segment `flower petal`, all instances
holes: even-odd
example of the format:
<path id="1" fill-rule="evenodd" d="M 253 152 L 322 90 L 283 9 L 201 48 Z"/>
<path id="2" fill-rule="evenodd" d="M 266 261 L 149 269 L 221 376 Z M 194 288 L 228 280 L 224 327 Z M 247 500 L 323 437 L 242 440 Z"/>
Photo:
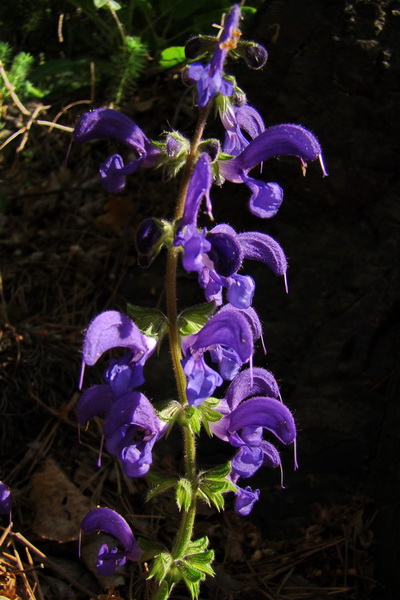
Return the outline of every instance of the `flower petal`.
<path id="1" fill-rule="evenodd" d="M 244 171 L 248 171 L 258 164 L 262 163 L 270 158 L 285 155 L 291 155 L 299 157 L 304 162 L 316 160 L 322 153 L 321 147 L 316 137 L 308 130 L 300 125 L 292 124 L 280 124 L 267 129 L 253 140 L 235 160 Z"/>
<path id="2" fill-rule="evenodd" d="M 262 394 L 270 397 L 279 398 L 279 390 L 278 385 L 272 373 L 260 367 L 255 367 L 251 370 L 247 369 L 239 373 L 231 383 L 226 391 L 225 398 L 231 410 L 233 410 L 244 400 L 250 397 Z"/>
<path id="3" fill-rule="evenodd" d="M 282 248 L 272 237 L 260 232 L 246 232 L 238 235 L 238 240 L 241 245 L 243 253 L 245 259 L 250 259 L 259 261 L 267 264 L 276 275 L 285 275 L 287 268 L 287 261 Z"/>
<path id="4" fill-rule="evenodd" d="M 196 225 L 201 202 L 204 198 L 206 201 L 207 211 L 210 217 L 212 217 L 211 206 L 211 202 L 209 194 L 212 183 L 212 175 L 210 158 L 208 154 L 203 153 L 196 162 L 190 181 L 185 202 L 184 211 L 181 222 L 182 227 L 189 224 Z"/>
<path id="5" fill-rule="evenodd" d="M 238 487 L 238 491 L 235 503 L 234 509 L 236 513 L 242 516 L 248 516 L 252 510 L 255 502 L 259 500 L 260 490 L 254 490 L 248 485 L 245 489 Z"/>
<path id="6" fill-rule="evenodd" d="M 96 385 L 89 388 L 83 392 L 78 401 L 76 408 L 76 415 L 78 423 L 83 427 L 96 416 L 103 413 L 107 413 L 110 409 L 114 399 L 114 394 L 111 387 L 107 384 L 99 384 L 101 385 Z"/>
<path id="7" fill-rule="evenodd" d="M 146 153 L 146 147 L 150 142 L 144 133 L 130 118 L 116 110 L 100 108 L 86 113 L 81 117 L 74 130 L 74 139 L 79 143 L 83 143 L 94 140 L 104 139 L 116 141 L 122 143 L 135 150 L 137 154 L 142 155 Z"/>
<path id="8" fill-rule="evenodd" d="M 229 433 L 233 434 L 237 431 L 245 427 L 255 427 L 260 426 L 270 431 L 284 444 L 291 444 L 294 440 L 296 436 L 296 429 L 293 417 L 288 408 L 281 402 L 273 398 L 265 397 L 253 397 L 242 403 L 237 408 L 233 410 L 230 416 Z"/>
<path id="9" fill-rule="evenodd" d="M 85 364 L 91 366 L 95 364 L 100 356 L 106 351 L 112 348 L 122 347 L 129 348 L 132 352 L 136 361 L 146 354 L 150 354 L 155 348 L 157 341 L 152 338 L 148 338 L 142 334 L 132 320 L 122 313 L 113 310 L 101 313 L 94 318 L 90 324 L 85 334 L 83 349 L 83 360 Z"/>
<path id="10" fill-rule="evenodd" d="M 89 533 L 101 531 L 115 537 L 123 546 L 125 550 L 127 558 L 134 561 L 138 560 L 142 553 L 129 525 L 124 518 L 115 511 L 108 508 L 95 508 L 88 512 L 82 521 L 81 528 L 85 533 Z"/>

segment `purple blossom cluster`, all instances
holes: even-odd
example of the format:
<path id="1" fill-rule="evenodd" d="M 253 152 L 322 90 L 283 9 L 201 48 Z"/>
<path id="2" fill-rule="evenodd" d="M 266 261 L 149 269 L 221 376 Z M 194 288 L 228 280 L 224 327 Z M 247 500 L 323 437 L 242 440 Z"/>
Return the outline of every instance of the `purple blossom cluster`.
<path id="1" fill-rule="evenodd" d="M 248 204 L 250 212 L 263 219 L 274 216 L 282 203 L 283 191 L 279 183 L 255 179 L 249 172 L 270 158 L 287 155 L 298 157 L 304 170 L 308 162 L 318 159 L 325 174 L 320 144 L 311 132 L 297 124 L 282 124 L 266 128 L 260 113 L 250 105 L 232 77 L 224 74 L 225 62 L 230 51 L 240 53 L 240 6 L 234 5 L 228 14 L 209 61 L 190 63 L 185 76 L 197 89 L 197 104 L 202 110 L 214 102 L 225 132 L 223 143 L 200 143 L 188 185 L 181 217 L 172 223 L 148 219 L 138 228 L 136 240 L 140 263 L 147 267 L 162 247 L 178 249 L 184 271 L 195 273 L 206 300 L 215 304 L 213 314 L 200 330 L 180 337 L 181 365 L 186 381 L 186 405 L 196 410 L 216 394 L 223 397 L 214 406 L 220 417 L 207 424 L 211 433 L 235 448 L 229 478 L 236 495 L 235 510 L 242 515 L 249 515 L 261 492 L 237 483 L 253 476 L 261 466 L 276 468 L 281 466 L 280 454 L 274 444 L 264 439 L 264 431 L 270 432 L 280 444 L 289 445 L 295 443 L 296 429 L 293 416 L 281 399 L 277 382 L 270 371 L 252 365 L 255 343 L 263 337 L 260 320 L 252 305 L 256 284 L 252 277 L 241 272 L 246 260 L 262 262 L 286 282 L 287 261 L 281 246 L 271 237 L 259 231 L 237 232 L 227 223 L 217 224 L 209 229 L 198 225 L 201 211 L 212 217 L 212 185 L 222 185 L 225 180 L 246 186 L 250 192 Z M 90 323 L 84 336 L 81 385 L 85 366 L 93 366 L 105 352 L 117 348 L 126 350 L 121 358 L 112 358 L 104 374 L 104 383 L 86 389 L 77 404 L 77 421 L 83 427 L 97 415 L 104 415 L 103 434 L 105 449 L 121 461 L 124 473 L 131 478 L 146 475 L 151 467 L 153 446 L 166 432 L 168 423 L 160 417 L 150 401 L 139 389 L 144 383 L 143 368 L 157 346 L 156 338 L 145 335 L 133 321 L 122 313 L 110 310 L 100 314 Z M 126 146 L 135 156 L 126 162 L 119 154 L 110 155 L 100 168 L 100 177 L 107 192 L 118 193 L 124 188 L 127 176 L 141 169 L 162 166 L 174 173 L 185 164 L 190 146 L 178 132 L 170 132 L 163 141 L 153 141 L 128 117 L 114 110 L 102 108 L 83 114 L 75 129 L 74 140 L 79 143 L 102 139 L 112 140 Z M 126 520 L 109 509 L 95 509 L 85 517 L 81 528 L 86 532 L 100 530 L 110 533 L 120 541 L 123 550 L 102 545 L 98 558 L 99 573 L 109 574 L 127 559 L 136 560 L 141 553 Z M 266 56 L 266 52 L 256 48 L 254 57 Z"/>

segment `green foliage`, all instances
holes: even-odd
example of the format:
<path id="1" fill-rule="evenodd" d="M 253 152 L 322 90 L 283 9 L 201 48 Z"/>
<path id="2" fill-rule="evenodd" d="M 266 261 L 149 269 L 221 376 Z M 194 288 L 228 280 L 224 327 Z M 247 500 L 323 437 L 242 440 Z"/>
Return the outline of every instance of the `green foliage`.
<path id="1" fill-rule="evenodd" d="M 223 494 L 230 491 L 236 491 L 236 487 L 229 478 L 229 475 L 231 471 L 231 464 L 228 460 L 228 462 L 202 473 L 200 477 L 197 493 L 200 498 L 209 505 L 214 504 L 218 511 L 224 510 L 224 498 Z"/>
<path id="2" fill-rule="evenodd" d="M 153 337 L 162 338 L 165 334 L 167 330 L 167 320 L 164 314 L 157 309 L 145 308 L 130 304 L 127 304 L 127 313 L 130 318 L 132 318 L 140 331 L 146 335 Z"/>
<path id="3" fill-rule="evenodd" d="M 29 97 L 35 97 L 40 98 L 44 95 L 42 91 L 34 86 L 28 78 L 28 75 L 31 70 L 34 59 L 29 53 L 24 52 L 20 52 L 13 57 L 13 51 L 10 45 L 5 42 L 0 42 L 0 61 L 3 65 L 10 83 L 14 88 L 17 95 L 22 99 Z M 7 98 L 10 94 L 3 80 L 0 78 L 0 104 L 3 99 Z"/>
<path id="4" fill-rule="evenodd" d="M 147 493 L 146 498 L 147 501 L 159 494 L 160 494 L 178 485 L 179 483 L 177 477 L 166 475 L 161 473 L 149 472 L 146 477 L 147 480 L 150 485 L 150 487 Z"/>
<path id="5" fill-rule="evenodd" d="M 1 59 L 10 73 L 10 79 L 21 99 L 29 97 L 62 97 L 68 103 L 68 96 L 75 98 L 78 90 L 85 93 L 94 86 L 101 95 L 99 102 L 112 101 L 119 106 L 137 86 L 141 76 L 149 66 L 154 70 L 164 70 L 179 66 L 185 61 L 184 44 L 191 35 L 202 33 L 216 35 L 217 31 L 210 23 L 220 23 L 222 14 L 233 4 L 230 0 L 179 0 L 173 3 L 167 0 L 68 0 L 60 6 L 52 0 L 40 0 L 28 6 L 23 0 L 15 0 L 12 13 L 4 25 L 4 39 L 22 39 L 23 47 L 12 50 L 4 41 L 0 52 L 5 56 Z M 242 13 L 251 17 L 256 9 L 244 7 Z M 43 43 L 49 39 L 49 31 L 54 44 Z M 7 95 L 4 89 L 0 89 L 3 98 Z"/>
<path id="6" fill-rule="evenodd" d="M 186 512 L 189 508 L 192 500 L 192 496 L 193 492 L 191 482 L 187 479 L 181 478 L 178 483 L 176 490 L 176 500 L 179 510 L 182 510 L 182 507 Z"/>
<path id="7" fill-rule="evenodd" d="M 186 309 L 180 314 L 178 319 L 179 327 L 179 331 L 181 335 L 187 335 L 199 332 L 208 321 L 214 311 L 216 306 L 214 301 L 203 303 Z"/>

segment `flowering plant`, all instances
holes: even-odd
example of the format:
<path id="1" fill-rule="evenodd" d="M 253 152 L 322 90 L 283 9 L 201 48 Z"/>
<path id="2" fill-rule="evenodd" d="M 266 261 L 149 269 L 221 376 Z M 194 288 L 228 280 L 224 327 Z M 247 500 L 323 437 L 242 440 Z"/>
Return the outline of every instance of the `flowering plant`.
<path id="1" fill-rule="evenodd" d="M 167 253 L 166 286 L 166 312 L 130 307 L 130 317 L 113 309 L 97 315 L 86 330 L 83 343 L 81 385 L 85 367 L 94 365 L 103 354 L 114 348 L 123 348 L 124 353 L 120 359 L 111 359 L 104 373 L 104 383 L 85 389 L 77 403 L 77 420 L 82 427 L 97 415 L 104 415 L 103 434 L 106 451 L 118 458 L 127 477 L 139 477 L 149 474 L 150 488 L 149 497 L 173 488 L 182 519 L 172 549 L 165 548 L 156 542 L 136 540 L 126 520 L 110 508 L 98 508 L 91 511 L 82 521 L 82 532 L 102 531 L 113 536 L 120 543 L 113 548 L 103 544 L 99 549 L 97 566 L 99 573 L 108 575 L 128 561 L 152 561 L 147 577 L 156 581 L 153 600 L 168 599 L 176 583 L 184 581 L 193 599 L 198 597 L 201 580 L 212 573 L 213 550 L 208 549 L 208 538 L 192 539 L 198 500 L 223 510 L 226 493 L 234 493 L 236 513 L 247 516 L 260 497 L 260 490 L 241 485 L 263 467 L 281 468 L 280 454 L 274 443 L 263 438 L 266 430 L 282 445 L 295 445 L 296 429 L 292 413 L 282 401 L 276 380 L 268 370 L 253 366 L 254 346 L 262 337 L 262 325 L 252 303 L 256 287 L 253 278 L 240 272 L 247 259 L 261 261 L 286 282 L 287 261 L 280 245 L 271 236 L 255 231 L 238 233 L 227 223 L 200 228 L 197 221 L 202 210 L 212 219 L 212 186 L 227 181 L 245 184 L 249 190 L 248 209 L 259 218 L 270 218 L 276 214 L 284 197 L 280 184 L 253 178 L 250 174 L 253 168 L 272 157 L 283 155 L 297 155 L 304 171 L 308 162 L 318 159 L 325 174 L 319 142 L 311 132 L 299 125 L 283 124 L 266 128 L 260 114 L 248 104 L 234 77 L 225 72 L 228 55 L 243 57 L 251 68 L 262 68 L 267 58 L 267 51 L 255 42 L 241 41 L 239 5 L 232 5 L 216 38 L 198 36 L 189 40 L 186 49 L 189 64 L 184 73 L 184 80 L 193 87 L 199 112 L 197 126 L 191 142 L 175 131 L 167 133 L 162 141 L 151 141 L 141 129 L 126 116 L 114 110 L 102 108 L 83 114 L 75 129 L 74 140 L 81 143 L 103 138 L 123 143 L 135 156 L 126 163 L 119 154 L 110 155 L 100 167 L 100 176 L 105 189 L 113 194 L 122 191 L 128 176 L 139 170 L 162 166 L 170 176 L 182 172 L 174 219 L 170 221 L 148 218 L 137 228 L 135 243 L 140 266 L 149 266 L 163 247 Z M 155 360 L 154 349 L 167 334 L 178 395 L 161 411 L 157 411 L 141 389 L 144 383 L 143 368 L 146 362 Z M 151 473 L 153 448 L 172 426 L 181 426 L 185 450 L 185 471 L 181 478 Z M 232 460 L 207 471 L 198 470 L 196 459 L 196 443 L 202 427 L 235 449 Z M 188 308 L 178 315 L 176 281 L 178 260 L 186 271 L 195 273 L 206 300 L 202 305 Z M 204 129 L 213 106 L 225 130 L 224 142 L 213 139 L 203 140 Z"/>

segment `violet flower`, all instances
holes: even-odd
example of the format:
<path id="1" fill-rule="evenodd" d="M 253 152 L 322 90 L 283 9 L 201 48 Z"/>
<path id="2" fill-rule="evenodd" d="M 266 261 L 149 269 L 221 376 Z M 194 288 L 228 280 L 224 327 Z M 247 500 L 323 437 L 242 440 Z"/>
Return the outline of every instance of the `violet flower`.
<path id="1" fill-rule="evenodd" d="M 227 289 L 227 301 L 236 308 L 245 309 L 251 306 L 255 288 L 254 280 L 249 276 L 237 274 L 244 259 L 256 260 L 268 265 L 276 275 L 282 275 L 286 278 L 287 263 L 283 250 L 273 238 L 260 232 L 249 232 L 237 234 L 233 228 L 226 224 L 219 224 L 207 233 L 206 229 L 200 231 L 193 225 L 188 225 L 177 233 L 174 244 L 183 246 L 183 267 L 189 272 L 197 272 L 199 284 L 204 290 L 207 301 L 214 300 L 218 306 L 222 304 L 222 288 Z"/>
<path id="2" fill-rule="evenodd" d="M 234 48 L 240 36 L 238 28 L 241 13 L 239 5 L 235 4 L 231 8 L 225 19 L 220 37 L 217 41 L 217 45 L 212 58 L 208 64 L 196 63 L 191 64 L 188 68 L 187 75 L 189 79 L 196 82 L 198 97 L 198 105 L 202 108 L 219 93 L 225 96 L 231 96 L 234 91 L 234 84 L 223 77 L 223 69 L 225 60 L 230 49 Z"/>
<path id="3" fill-rule="evenodd" d="M 107 413 L 104 423 L 103 430 L 106 448 L 111 455 L 116 456 L 120 460 L 125 474 L 129 477 L 141 477 L 147 474 L 152 463 L 152 450 L 154 445 L 166 431 L 167 424 L 160 420 L 157 416 L 152 405 L 144 395 L 138 392 L 130 392 L 116 399 Z"/>
<path id="4" fill-rule="evenodd" d="M 12 499 L 11 492 L 7 485 L 0 481 L 0 514 L 9 514 L 11 510 L 12 506 Z"/>
<path id="5" fill-rule="evenodd" d="M 112 576 L 116 568 L 125 564 L 127 560 L 136 561 L 140 559 L 142 552 L 128 524 L 125 519 L 112 509 L 106 508 L 95 508 L 88 513 L 81 522 L 81 530 L 86 533 L 101 532 L 114 536 L 123 548 L 122 550 L 116 546 L 111 547 L 107 544 L 102 544 L 99 550 L 96 567 L 99 575 L 104 576 Z"/>
<path id="6" fill-rule="evenodd" d="M 321 148 L 319 142 L 313 134 L 302 126 L 290 124 L 283 124 L 269 128 L 252 140 L 238 156 L 227 160 L 218 161 L 220 174 L 226 179 L 235 183 L 245 183 L 250 189 L 252 193 L 249 202 L 249 208 L 252 213 L 261 218 L 269 218 L 275 215 L 281 204 L 283 197 L 283 190 L 277 183 L 260 181 L 249 177 L 248 172 L 257 165 L 270 158 L 283 155 L 293 155 L 299 157 L 304 168 L 308 161 L 320 160 L 323 174 L 327 174 L 324 167 Z"/>
<path id="7" fill-rule="evenodd" d="M 126 176 L 133 173 L 138 169 L 153 167 L 158 164 L 161 154 L 159 149 L 149 140 L 141 129 L 127 116 L 117 111 L 111 109 L 99 108 L 84 114 L 80 119 L 74 130 L 74 140 L 79 143 L 83 143 L 95 140 L 106 139 L 122 143 L 135 152 L 137 158 L 125 164 L 120 154 L 112 154 L 100 167 L 100 174 L 103 186 L 110 193 L 118 193 L 124 188 Z"/>
<path id="8" fill-rule="evenodd" d="M 220 117 L 225 130 L 225 139 L 222 149 L 223 153 L 236 156 L 242 152 L 250 142 L 244 134 L 243 131 L 247 133 L 251 139 L 258 137 L 265 129 L 265 125 L 261 116 L 255 108 L 246 104 L 233 107 L 228 101 L 225 107 L 219 110 Z"/>
<path id="9" fill-rule="evenodd" d="M 129 360 L 132 369 L 134 365 L 139 370 L 136 375 L 139 379 L 141 376 L 141 369 L 144 363 L 154 351 L 157 343 L 156 339 L 142 334 L 132 320 L 122 313 L 111 310 L 99 314 L 90 323 L 85 333 L 82 356 L 82 368 L 80 380 L 80 388 L 82 384 L 83 374 L 85 365 L 89 366 L 93 366 L 104 352 L 113 348 L 126 348 L 130 351 L 129 358 L 123 360 Z"/>
<path id="10" fill-rule="evenodd" d="M 222 379 L 229 380 L 233 379 L 243 364 L 249 361 L 253 353 L 253 332 L 248 320 L 241 311 L 231 307 L 226 308 L 212 317 L 198 333 L 184 337 L 182 341 L 182 348 L 184 355 L 182 362 L 183 368 L 188 379 L 187 390 L 189 404 L 198 405 L 213 393 L 216 387 L 222 384 Z M 209 350 L 213 362 L 218 362 L 219 374 L 211 369 L 205 362 L 204 355 Z"/>

